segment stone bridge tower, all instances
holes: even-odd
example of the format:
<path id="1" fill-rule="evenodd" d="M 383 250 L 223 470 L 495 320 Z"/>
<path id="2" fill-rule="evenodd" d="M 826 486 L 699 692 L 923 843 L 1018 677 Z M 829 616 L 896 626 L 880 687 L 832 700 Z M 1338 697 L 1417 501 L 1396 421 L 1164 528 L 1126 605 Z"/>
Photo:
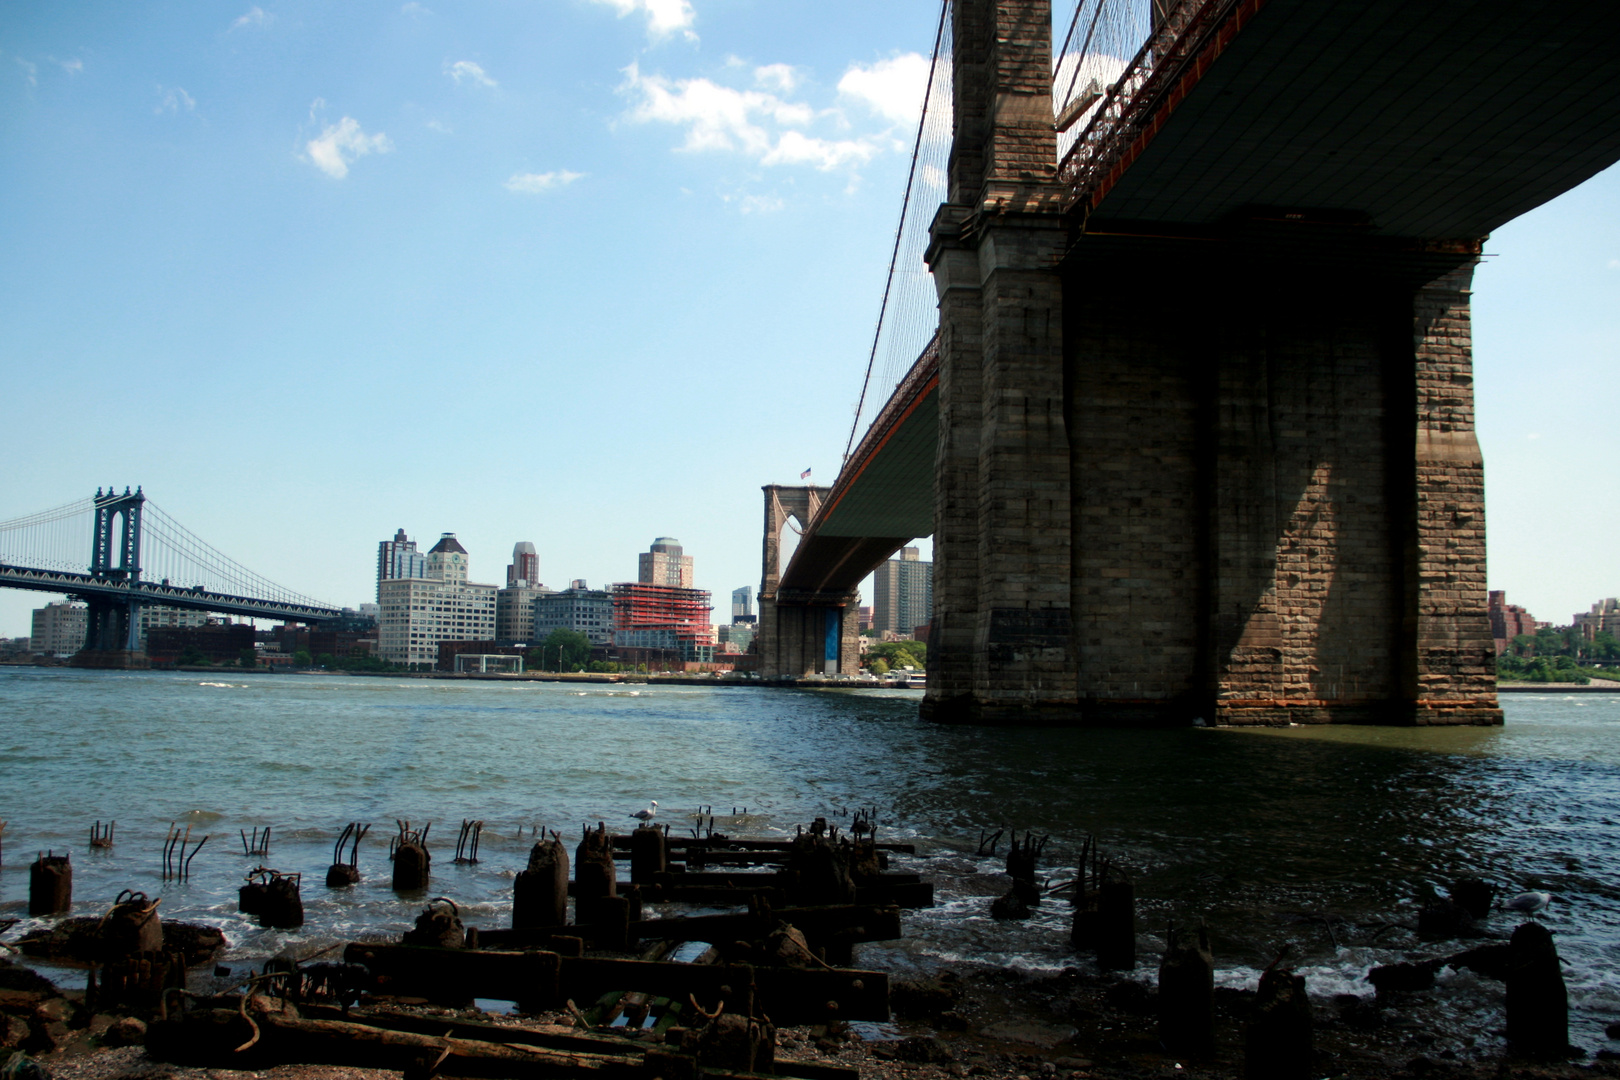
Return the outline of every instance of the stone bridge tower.
<path id="1" fill-rule="evenodd" d="M 791 519 L 802 529 L 808 525 L 832 489 L 826 487 L 766 485 L 764 491 L 764 528 L 757 645 L 763 678 L 796 677 L 813 674 L 855 674 L 860 666 L 858 594 L 800 596 L 782 594 L 779 588 L 781 569 L 781 536 Z"/>
<path id="2" fill-rule="evenodd" d="M 1434 258 L 1445 237 L 1373 247 L 1331 214 L 1257 215 L 1197 237 L 1066 214 L 1056 172 L 1049 0 L 958 0 L 953 4 L 954 130 L 947 199 L 934 221 L 929 257 L 940 302 L 939 444 L 936 462 L 935 607 L 924 715 L 943 722 L 1149 724 L 1220 722 L 1500 723 L 1484 585 L 1483 467 L 1473 427 L 1469 285 L 1472 267 Z"/>

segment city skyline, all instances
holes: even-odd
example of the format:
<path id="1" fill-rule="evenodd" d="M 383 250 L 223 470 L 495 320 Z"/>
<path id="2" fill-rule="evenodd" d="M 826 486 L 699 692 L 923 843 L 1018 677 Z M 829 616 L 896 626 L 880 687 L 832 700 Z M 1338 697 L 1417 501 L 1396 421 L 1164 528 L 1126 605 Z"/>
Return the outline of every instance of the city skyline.
<path id="1" fill-rule="evenodd" d="M 520 537 L 536 544 L 547 583 L 629 581 L 646 538 L 672 534 L 698 556 L 694 585 L 718 596 L 759 579 L 760 484 L 836 476 L 875 323 L 937 4 L 552 0 L 516 9 L 453 11 L 419 3 L 364 8 L 262 2 L 227 9 L 193 2 L 89 10 L 41 5 L 0 15 L 0 129 L 8 149 L 0 189 L 3 427 L 32 453 L 0 483 L 0 520 L 54 507 L 105 485 L 137 485 L 210 544 L 276 582 L 340 606 L 369 599 L 378 542 L 406 520 L 452 530 L 493 564 Z M 1486 462 L 1489 586 L 1558 625 L 1620 589 L 1608 539 L 1620 532 L 1620 481 L 1600 467 L 1620 446 L 1608 406 L 1620 390 L 1620 172 L 1614 169 L 1502 228 L 1487 244 L 1473 299 L 1479 429 Z M 42 596 L 0 589 L 0 636 L 24 636 Z"/>

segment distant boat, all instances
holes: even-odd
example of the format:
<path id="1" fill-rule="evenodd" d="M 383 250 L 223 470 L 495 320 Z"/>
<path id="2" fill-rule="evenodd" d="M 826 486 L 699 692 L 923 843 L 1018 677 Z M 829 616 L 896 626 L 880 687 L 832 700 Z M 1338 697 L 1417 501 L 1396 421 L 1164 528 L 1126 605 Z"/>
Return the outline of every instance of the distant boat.
<path id="1" fill-rule="evenodd" d="M 926 689 L 927 683 L 926 673 L 911 673 L 904 683 L 907 688 Z"/>

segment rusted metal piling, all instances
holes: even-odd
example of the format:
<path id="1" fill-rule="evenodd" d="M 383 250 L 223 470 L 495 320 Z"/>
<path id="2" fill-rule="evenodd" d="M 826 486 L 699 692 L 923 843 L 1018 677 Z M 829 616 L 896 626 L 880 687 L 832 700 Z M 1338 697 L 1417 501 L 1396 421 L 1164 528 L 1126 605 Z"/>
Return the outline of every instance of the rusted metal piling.
<path id="1" fill-rule="evenodd" d="M 105 826 L 98 820 L 91 827 L 89 845 L 92 849 L 101 849 L 112 848 L 114 841 L 114 833 L 116 822 L 109 822 Z"/>
<path id="2" fill-rule="evenodd" d="M 192 861 L 211 836 L 206 833 L 188 855 L 187 850 L 191 829 L 189 823 L 182 834 L 176 823 L 171 823 L 165 841 L 163 851 L 163 880 L 189 880 L 189 869 Z"/>
<path id="3" fill-rule="evenodd" d="M 268 857 L 271 830 L 271 826 L 266 826 L 261 833 L 258 827 L 253 828 L 251 838 L 246 830 L 239 830 L 245 857 Z"/>
<path id="4" fill-rule="evenodd" d="M 304 924 L 304 912 L 301 897 L 301 874 L 283 872 L 261 866 L 249 871 L 246 883 L 239 890 L 239 910 L 246 914 L 254 914 L 262 927 L 278 929 L 297 929 Z"/>
<path id="5" fill-rule="evenodd" d="M 480 836 L 485 823 L 481 820 L 462 820 L 453 862 L 457 864 L 478 864 L 478 851 Z"/>
<path id="6" fill-rule="evenodd" d="M 32 917 L 46 916 L 66 913 L 71 908 L 72 886 L 72 869 L 69 855 L 57 856 L 52 852 L 41 853 L 30 868 L 30 879 L 28 913 Z"/>
<path id="7" fill-rule="evenodd" d="M 350 822 L 345 827 L 334 846 L 332 863 L 327 870 L 326 885 L 330 888 L 335 888 L 351 886 L 359 882 L 360 876 L 357 865 L 358 845 L 370 828 L 370 824 Z M 346 862 L 343 857 L 343 849 L 346 843 L 351 845 L 349 857 Z"/>
<path id="8" fill-rule="evenodd" d="M 419 831 L 411 830 L 409 821 L 395 820 L 400 833 L 391 841 L 391 857 L 393 861 L 392 888 L 396 891 L 413 891 L 424 890 L 429 886 L 431 857 L 426 846 L 426 837 L 431 827 L 431 821 Z"/>

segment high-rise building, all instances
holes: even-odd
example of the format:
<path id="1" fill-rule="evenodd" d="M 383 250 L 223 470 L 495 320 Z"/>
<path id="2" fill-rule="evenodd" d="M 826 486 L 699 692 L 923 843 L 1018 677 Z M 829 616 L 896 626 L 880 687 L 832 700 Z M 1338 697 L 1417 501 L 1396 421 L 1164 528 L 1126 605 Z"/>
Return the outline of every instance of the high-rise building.
<path id="1" fill-rule="evenodd" d="M 610 642 L 613 623 L 613 603 L 611 595 L 606 590 L 590 590 L 584 579 L 574 579 L 569 589 L 537 596 L 533 602 L 533 630 L 529 642 L 537 646 L 555 629 L 568 629 L 584 634 L 593 645 L 605 645 Z"/>
<path id="2" fill-rule="evenodd" d="M 899 559 L 890 559 L 878 567 L 874 575 L 874 590 L 872 628 L 876 633 L 891 632 L 909 637 L 917 627 L 931 622 L 932 611 L 932 563 L 920 560 L 918 547 L 904 547 Z"/>
<path id="3" fill-rule="evenodd" d="M 416 542 L 408 540 L 403 529 L 399 529 L 393 539 L 380 542 L 379 547 L 377 578 L 379 605 L 381 601 L 381 589 L 383 581 L 405 578 L 423 578 L 427 577 L 426 558 L 417 549 Z"/>
<path id="4" fill-rule="evenodd" d="M 470 559 L 466 550 L 456 539 L 454 533 L 445 533 L 425 557 L 423 577 L 400 576 L 379 581 L 380 622 L 378 652 L 382 658 L 396 663 L 433 664 L 438 662 L 440 641 L 494 641 L 495 633 L 497 586 L 469 582 Z M 403 540 L 403 530 L 395 540 Z"/>
<path id="5" fill-rule="evenodd" d="M 617 648 L 680 650 L 683 659 L 707 661 L 712 658 L 714 638 L 710 592 L 703 590 L 639 582 L 613 584 L 613 645 Z"/>
<path id="6" fill-rule="evenodd" d="M 84 647 L 87 635 L 88 609 L 85 604 L 63 601 L 47 603 L 45 607 L 32 610 L 32 629 L 29 645 L 31 652 L 51 656 L 65 656 L 74 654 Z"/>
<path id="7" fill-rule="evenodd" d="M 496 641 L 504 646 L 530 642 L 533 634 L 534 600 L 539 596 L 550 593 L 538 580 L 538 556 L 531 542 L 523 541 L 515 544 L 511 561 L 506 570 L 506 586 L 496 594 Z"/>
<path id="8" fill-rule="evenodd" d="M 648 551 L 640 554 L 638 581 L 642 583 L 691 589 L 693 585 L 693 557 L 683 555 L 683 549 L 677 539 L 661 536 L 655 540 Z"/>
<path id="9" fill-rule="evenodd" d="M 507 587 L 520 586 L 534 587 L 539 585 L 538 556 L 532 542 L 523 541 L 515 544 L 512 557 L 512 563 L 508 565 L 506 583 Z"/>
<path id="10" fill-rule="evenodd" d="M 1504 590 L 1488 591 L 1488 613 L 1492 631 L 1496 654 L 1500 655 L 1505 652 L 1515 638 L 1522 634 L 1534 634 L 1538 627 L 1537 621 L 1522 606 L 1506 604 Z"/>
<path id="11" fill-rule="evenodd" d="M 1599 632 L 1607 632 L 1620 637 L 1620 599 L 1608 598 L 1592 605 L 1590 612 L 1576 614 L 1571 624 L 1580 629 L 1584 638 L 1588 641 L 1592 641 Z"/>
<path id="12" fill-rule="evenodd" d="M 753 607 L 753 591 L 752 586 L 745 586 L 732 591 L 731 614 L 733 622 L 744 621 L 753 621 L 754 612 Z"/>

